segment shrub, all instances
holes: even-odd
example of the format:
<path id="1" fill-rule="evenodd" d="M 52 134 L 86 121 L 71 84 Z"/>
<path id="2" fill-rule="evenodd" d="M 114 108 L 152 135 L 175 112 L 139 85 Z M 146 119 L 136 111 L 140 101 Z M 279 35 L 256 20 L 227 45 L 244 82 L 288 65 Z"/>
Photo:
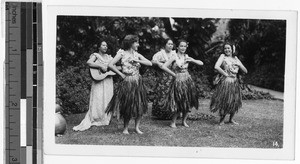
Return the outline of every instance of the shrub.
<path id="1" fill-rule="evenodd" d="M 57 71 L 57 74 L 56 79 L 57 77 L 56 92 L 57 98 L 60 98 L 62 101 L 63 113 L 67 114 L 72 113 L 79 113 L 87 111 L 88 107 L 89 97 L 89 93 L 91 85 L 91 79 L 89 76 L 89 71 L 87 67 L 81 66 L 77 67 L 73 66 L 69 66 L 61 71 Z"/>
<path id="2" fill-rule="evenodd" d="M 250 88 L 248 85 L 244 84 L 241 85 L 242 92 L 241 90 L 242 94 L 242 99 L 246 100 L 250 100 L 265 99 L 274 99 L 274 97 L 268 93 L 262 91 L 258 91 Z"/>
<path id="3" fill-rule="evenodd" d="M 266 88 L 274 90 L 283 92 L 284 90 L 284 76 L 282 76 L 282 71 L 276 69 L 279 69 L 275 66 L 277 65 L 264 65 L 263 67 L 257 68 L 255 72 L 253 72 L 246 77 L 245 81 L 247 81 L 247 83 L 252 84 L 257 86 Z"/>
<path id="4" fill-rule="evenodd" d="M 77 66 L 70 66 L 65 68 L 61 68 L 57 70 L 57 76 L 56 93 L 57 97 L 62 101 L 62 114 L 80 113 L 88 111 L 89 96 L 92 80 L 89 75 L 89 71 L 86 65 L 82 64 Z M 204 72 L 197 69 L 191 69 L 190 73 L 196 85 L 197 90 L 201 98 L 210 98 L 213 92 L 213 86 L 211 82 L 212 77 L 203 73 Z M 148 98 L 149 102 L 153 102 L 154 98 L 154 88 L 156 85 L 157 76 L 153 67 L 145 67 L 142 76 L 144 80 L 147 91 Z M 271 99 L 273 98 L 270 94 L 254 90 L 249 88 L 246 83 L 241 85 L 242 91 L 242 98 L 246 100 L 253 99 Z M 114 89 L 117 86 L 119 81 L 121 80 L 119 76 L 114 76 Z"/>

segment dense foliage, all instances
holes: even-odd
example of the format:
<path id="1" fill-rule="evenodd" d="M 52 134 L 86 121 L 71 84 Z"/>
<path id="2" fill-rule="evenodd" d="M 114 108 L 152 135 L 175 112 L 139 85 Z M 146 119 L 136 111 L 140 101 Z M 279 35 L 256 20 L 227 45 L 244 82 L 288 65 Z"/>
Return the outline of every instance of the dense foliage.
<path id="1" fill-rule="evenodd" d="M 254 20 L 249 19 L 245 20 L 237 19 L 233 19 L 229 21 L 229 31 L 230 35 L 227 39 L 232 40 L 237 44 L 237 49 L 240 56 L 244 62 L 249 71 L 249 75 L 247 75 L 247 82 L 259 86 L 280 91 L 284 91 L 285 56 L 286 36 L 286 22 L 283 20 Z"/>
<path id="2" fill-rule="evenodd" d="M 139 53 L 143 54 L 146 58 L 151 59 L 154 53 L 160 50 L 163 38 L 169 37 L 173 39 L 175 43 L 179 39 L 183 38 L 189 42 L 187 53 L 196 59 L 200 59 L 206 64 L 202 67 L 191 65 L 190 72 L 196 83 L 198 91 L 202 98 L 210 98 L 213 87 L 212 82 L 213 78 L 216 73 L 214 70 L 214 64 L 222 52 L 222 44 L 223 40 L 212 41 L 212 37 L 217 30 L 217 23 L 220 19 L 184 18 L 172 18 L 175 23 L 171 23 L 170 18 L 132 17 L 94 17 L 72 16 L 58 16 L 57 21 L 57 44 L 56 59 L 57 97 L 61 99 L 64 113 L 76 113 L 86 111 L 88 107 L 89 95 L 91 81 L 86 63 L 91 53 L 97 51 L 97 47 L 101 40 L 105 40 L 108 44 L 109 49 L 107 54 L 115 55 L 118 50 L 125 35 L 130 34 L 135 34 L 139 36 L 140 42 Z M 245 81 L 267 87 L 263 84 L 275 86 L 275 89 L 283 89 L 284 60 L 285 34 L 285 22 L 251 20 L 250 24 L 254 22 L 259 23 L 251 28 L 244 25 L 250 20 L 230 20 L 229 26 L 230 36 L 225 37 L 225 39 L 232 40 L 237 44 L 240 58 L 249 70 L 250 74 L 246 76 L 241 76 Z M 153 89 L 156 83 L 155 67 L 147 67 L 143 66 L 141 72 L 145 80 L 149 97 L 149 101 L 153 101 Z M 265 95 L 259 92 L 248 90 L 243 90 L 244 99 L 270 98 L 270 95 Z M 114 80 L 116 86 L 119 79 L 117 75 Z M 273 84 L 274 78 L 276 82 L 282 80 L 282 83 Z M 249 37 L 241 37 L 243 33 Z M 276 31 L 275 26 L 281 27 Z M 270 64 L 276 61 L 275 65 Z"/>

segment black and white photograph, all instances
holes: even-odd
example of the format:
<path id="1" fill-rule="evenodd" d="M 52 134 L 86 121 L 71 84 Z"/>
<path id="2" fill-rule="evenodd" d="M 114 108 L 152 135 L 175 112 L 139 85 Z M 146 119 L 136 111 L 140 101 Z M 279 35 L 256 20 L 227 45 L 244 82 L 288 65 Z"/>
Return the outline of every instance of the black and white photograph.
<path id="1" fill-rule="evenodd" d="M 220 10 L 145 8 L 87 6 L 81 7 L 56 6 L 48 9 L 47 20 L 46 51 L 52 55 L 45 57 L 45 92 L 46 96 L 44 113 L 45 123 L 44 143 L 46 154 L 122 156 L 225 158 L 250 159 L 289 159 L 293 157 L 294 137 L 294 130 L 287 130 L 295 125 L 295 81 L 296 63 L 295 36 L 295 13 L 288 11 Z"/>
<path id="2" fill-rule="evenodd" d="M 234 19 L 205 18 L 139 17 L 100 17 L 78 16 L 57 16 L 56 81 L 56 116 L 57 121 L 55 126 L 56 142 L 62 144 L 105 145 L 166 146 L 201 147 L 279 148 L 283 148 L 283 119 L 286 25 L 286 20 Z"/>

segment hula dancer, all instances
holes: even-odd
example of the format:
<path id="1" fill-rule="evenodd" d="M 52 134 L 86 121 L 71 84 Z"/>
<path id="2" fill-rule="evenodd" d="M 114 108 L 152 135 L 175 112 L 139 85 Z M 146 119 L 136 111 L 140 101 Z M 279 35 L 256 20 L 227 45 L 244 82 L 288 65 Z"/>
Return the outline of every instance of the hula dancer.
<path id="1" fill-rule="evenodd" d="M 154 66 L 157 66 L 156 72 L 157 76 L 156 81 L 157 81 L 157 85 L 155 86 L 154 93 L 155 98 L 154 99 L 152 107 L 152 116 L 159 119 L 171 119 L 173 115 L 172 110 L 166 108 L 166 104 L 169 103 L 166 98 L 168 94 L 173 76 L 162 70 L 162 67 L 165 62 L 176 56 L 176 51 L 173 50 L 173 41 L 169 38 L 163 40 L 163 49 L 162 49 L 153 56 L 152 61 L 151 61 Z"/>
<path id="2" fill-rule="evenodd" d="M 167 61 L 161 68 L 176 78 L 174 78 L 171 83 L 170 90 L 167 99 L 168 103 L 165 105 L 169 105 L 170 107 L 166 106 L 166 109 L 171 109 L 174 114 L 171 123 L 169 127 L 176 128 L 176 120 L 180 113 L 184 114 L 183 115 L 182 122 L 182 126 L 189 127 L 186 121 L 191 108 L 195 108 L 198 109 L 198 96 L 195 84 L 192 79 L 188 71 L 188 66 L 190 62 L 199 65 L 203 65 L 203 61 L 193 59 L 186 54 L 185 53 L 188 46 L 187 41 L 183 40 L 178 40 L 178 51 L 175 57 Z M 172 70 L 168 68 L 171 64 Z"/>
<path id="3" fill-rule="evenodd" d="M 229 123 L 239 124 L 233 120 L 233 118 L 238 109 L 242 107 L 241 94 L 240 86 L 239 82 L 237 78 L 237 74 L 240 68 L 243 72 L 247 73 L 247 70 L 241 62 L 235 55 L 235 49 L 233 44 L 229 43 L 225 43 L 223 49 L 224 47 L 224 54 L 221 54 L 216 63 L 214 68 L 221 74 L 221 76 L 211 100 L 210 108 L 211 112 L 215 112 L 219 111 L 220 119 L 219 126 L 224 124 L 225 115 L 230 114 Z"/>
<path id="4" fill-rule="evenodd" d="M 146 89 L 142 81 L 142 78 L 139 73 L 139 69 L 141 64 L 149 66 L 153 64 L 140 54 L 136 52 L 139 46 L 138 39 L 137 35 L 127 35 L 123 41 L 123 50 L 118 51 L 117 54 L 109 64 L 108 67 L 123 78 L 123 80 L 118 86 L 106 110 L 106 113 L 110 113 L 116 111 L 119 117 L 123 118 L 124 122 L 124 127 L 123 134 L 129 134 L 128 129 L 130 119 L 133 117 L 135 118 L 135 129 L 138 134 L 144 133 L 139 129 L 140 122 L 143 114 L 147 113 L 147 100 Z M 122 69 L 120 72 L 115 65 L 121 59 L 121 65 Z"/>

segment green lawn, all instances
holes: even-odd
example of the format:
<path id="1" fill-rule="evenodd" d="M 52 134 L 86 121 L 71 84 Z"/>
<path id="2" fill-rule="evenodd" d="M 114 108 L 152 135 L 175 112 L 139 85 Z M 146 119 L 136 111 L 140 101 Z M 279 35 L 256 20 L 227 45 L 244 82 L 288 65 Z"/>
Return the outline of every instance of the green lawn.
<path id="1" fill-rule="evenodd" d="M 60 137 L 56 137 L 56 143 L 63 144 L 118 145 L 162 146 L 202 147 L 228 147 L 251 148 L 282 148 L 283 144 L 283 101 L 277 100 L 247 100 L 243 101 L 243 107 L 236 115 L 235 119 L 240 125 L 234 125 L 226 124 L 222 126 L 217 125 L 219 119 L 216 112 L 212 117 L 209 111 L 209 100 L 205 99 L 200 101 L 200 107 L 198 111 L 192 111 L 192 114 L 198 113 L 211 117 L 201 117 L 201 119 L 195 120 L 188 120 L 189 128 L 186 128 L 180 125 L 180 120 L 178 120 L 178 127 L 175 129 L 168 127 L 170 121 L 162 120 L 155 120 L 150 117 L 151 109 L 151 105 L 149 105 L 149 113 L 143 118 L 140 129 L 145 133 L 141 135 L 134 132 L 134 121 L 130 121 L 130 135 L 126 135 L 122 134 L 122 129 L 123 125 L 122 121 L 112 120 L 111 124 L 107 126 L 97 127 L 93 127 L 86 131 L 82 132 L 76 132 L 72 131 L 72 127 L 80 123 L 80 122 L 86 114 L 81 114 L 71 115 L 66 118 L 68 124 L 66 134 Z M 273 142 L 278 143 L 279 147 L 274 147 Z"/>

